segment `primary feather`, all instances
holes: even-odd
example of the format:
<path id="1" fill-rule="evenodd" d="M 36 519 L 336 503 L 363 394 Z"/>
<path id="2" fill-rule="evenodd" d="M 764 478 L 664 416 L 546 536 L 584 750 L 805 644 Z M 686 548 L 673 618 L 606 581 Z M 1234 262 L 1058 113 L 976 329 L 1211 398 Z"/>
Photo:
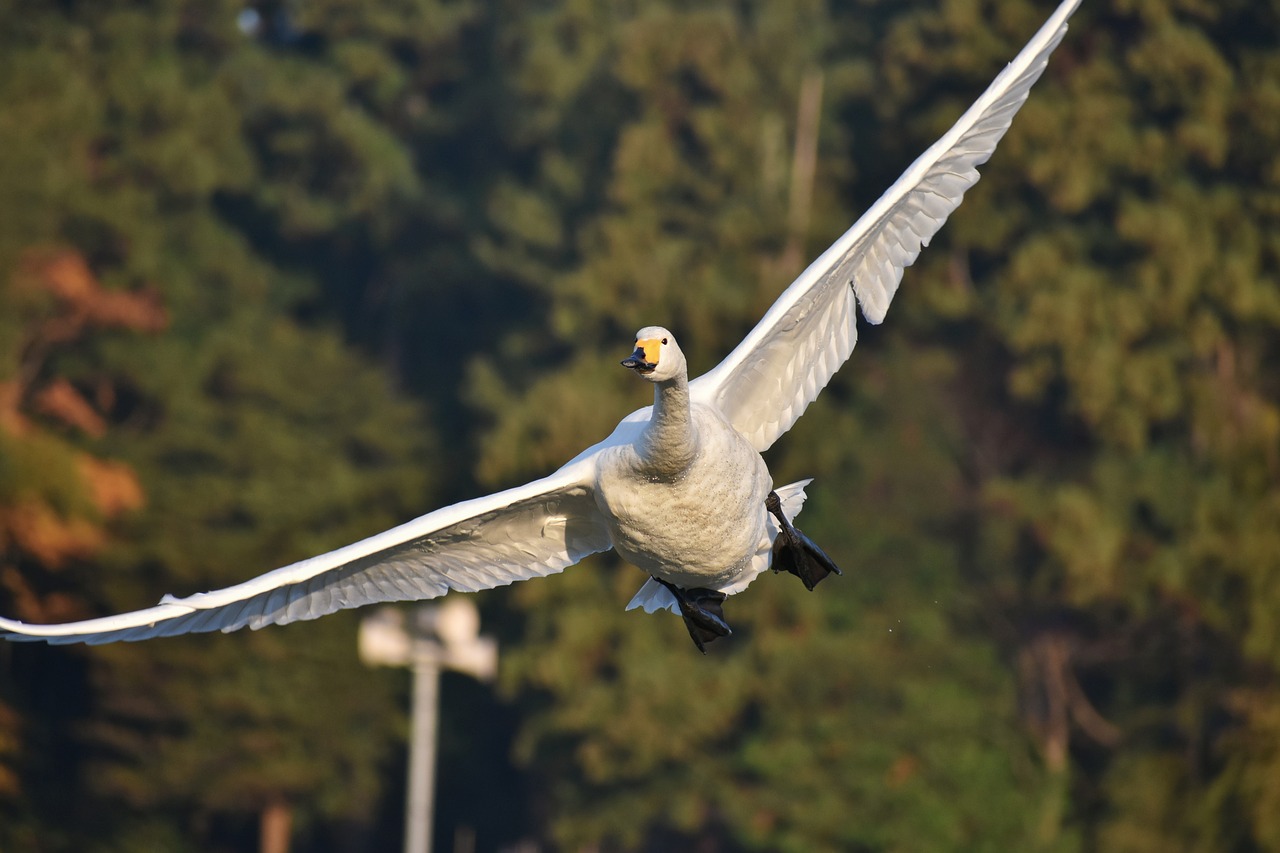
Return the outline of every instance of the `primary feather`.
<path id="1" fill-rule="evenodd" d="M 1018 55 L 944 136 L 923 153 L 862 217 L 791 284 L 746 338 L 716 367 L 692 383 L 693 397 L 716 405 L 757 450 L 764 451 L 797 420 L 851 354 L 857 340 L 855 302 L 860 304 L 864 318 L 876 325 L 884 319 L 906 267 L 911 265 L 979 178 L 977 168 L 991 156 L 1067 29 L 1066 21 L 1079 5 L 1079 0 L 1064 2 Z"/>

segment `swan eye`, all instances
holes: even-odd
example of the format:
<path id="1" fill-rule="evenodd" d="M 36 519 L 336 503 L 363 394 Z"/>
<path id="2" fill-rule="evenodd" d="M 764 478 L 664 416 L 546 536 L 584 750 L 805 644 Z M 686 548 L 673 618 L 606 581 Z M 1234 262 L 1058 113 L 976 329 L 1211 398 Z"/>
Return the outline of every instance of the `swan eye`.
<path id="1" fill-rule="evenodd" d="M 664 338 L 661 339 L 661 343 L 664 345 L 668 345 L 668 339 L 664 337 Z"/>

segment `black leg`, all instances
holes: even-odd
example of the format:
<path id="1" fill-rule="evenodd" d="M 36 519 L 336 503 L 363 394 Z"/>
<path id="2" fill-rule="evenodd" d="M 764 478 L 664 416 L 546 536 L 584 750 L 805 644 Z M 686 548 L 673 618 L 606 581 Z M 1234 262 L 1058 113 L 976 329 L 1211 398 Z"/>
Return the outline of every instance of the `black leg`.
<path id="1" fill-rule="evenodd" d="M 721 605 L 727 597 L 724 593 L 704 588 L 682 589 L 660 578 L 653 578 L 670 591 L 676 599 L 683 619 L 691 637 L 700 652 L 706 654 L 705 644 L 719 638 L 731 635 L 732 631 L 724 619 Z"/>
<path id="2" fill-rule="evenodd" d="M 765 500 L 766 508 L 778 521 L 781 529 L 773 544 L 771 566 L 774 572 L 786 571 L 800 578 L 808 590 L 812 591 L 818 583 L 830 574 L 842 575 L 843 573 L 825 552 L 803 533 L 793 526 L 782 511 L 780 499 L 772 490 Z"/>

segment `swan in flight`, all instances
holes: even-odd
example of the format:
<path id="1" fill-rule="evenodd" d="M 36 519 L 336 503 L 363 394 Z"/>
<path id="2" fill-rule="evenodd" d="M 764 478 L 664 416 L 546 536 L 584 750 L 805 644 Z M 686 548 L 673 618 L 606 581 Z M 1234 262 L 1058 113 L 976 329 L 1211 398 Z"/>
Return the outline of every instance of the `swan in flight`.
<path id="1" fill-rule="evenodd" d="M 768 568 L 797 575 L 809 589 L 839 568 L 791 522 L 803 503 L 806 481 L 775 489 L 761 453 L 790 428 L 850 355 L 856 342 L 856 308 L 870 323 L 881 323 L 903 275 L 979 177 L 976 167 L 987 162 L 1063 35 L 1080 0 L 1065 0 L 1033 38 L 946 134 L 919 157 L 868 211 L 790 285 L 740 344 L 713 370 L 690 382 L 678 340 L 666 327 L 648 326 L 638 332 L 633 353 L 621 363 L 654 386 L 654 404 L 625 417 L 612 434 L 545 478 L 508 490 L 449 506 L 351 545 L 272 571 L 235 586 L 180 598 L 166 595 L 157 606 L 125 614 L 56 625 L 36 625 L 0 618 L 0 634 L 9 639 L 96 643 L 290 623 L 376 602 L 430 599 L 454 591 L 469 592 L 560 572 L 589 555 L 611 548 L 650 575 L 627 608 L 678 610 L 698 648 L 730 633 L 720 605 Z"/>

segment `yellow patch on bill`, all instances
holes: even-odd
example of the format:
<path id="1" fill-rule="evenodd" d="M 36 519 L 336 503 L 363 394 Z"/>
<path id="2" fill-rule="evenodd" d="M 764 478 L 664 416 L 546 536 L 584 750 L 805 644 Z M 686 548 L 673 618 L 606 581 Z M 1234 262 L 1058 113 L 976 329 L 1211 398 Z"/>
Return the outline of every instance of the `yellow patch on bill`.
<path id="1" fill-rule="evenodd" d="M 650 364 L 657 364 L 659 360 L 659 356 L 662 342 L 658 339 L 643 339 L 636 342 L 636 347 L 644 352 L 646 361 Z"/>

